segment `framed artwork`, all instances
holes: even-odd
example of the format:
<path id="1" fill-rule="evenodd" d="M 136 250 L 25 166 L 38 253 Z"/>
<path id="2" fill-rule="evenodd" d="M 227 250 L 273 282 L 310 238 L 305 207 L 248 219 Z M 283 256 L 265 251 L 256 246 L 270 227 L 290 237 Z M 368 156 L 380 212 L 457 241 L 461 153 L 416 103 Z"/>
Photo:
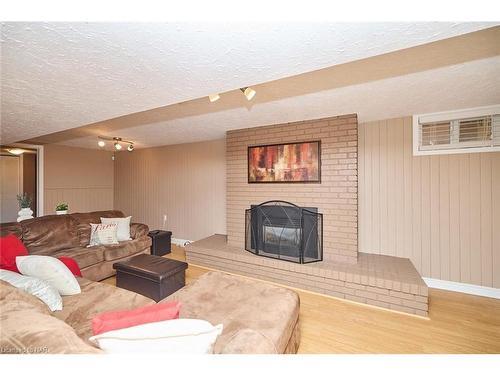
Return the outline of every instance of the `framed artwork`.
<path id="1" fill-rule="evenodd" d="M 291 143 L 256 146 L 248 146 L 248 183 L 321 183 L 321 145 L 320 141 L 310 141 Z"/>

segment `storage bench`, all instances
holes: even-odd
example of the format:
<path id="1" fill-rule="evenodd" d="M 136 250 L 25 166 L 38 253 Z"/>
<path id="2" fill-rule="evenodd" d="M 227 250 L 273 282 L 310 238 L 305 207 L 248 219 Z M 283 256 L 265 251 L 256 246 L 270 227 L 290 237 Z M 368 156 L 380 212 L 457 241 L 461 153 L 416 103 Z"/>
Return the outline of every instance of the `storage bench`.
<path id="1" fill-rule="evenodd" d="M 113 264 L 113 267 L 116 271 L 116 286 L 125 289 L 135 292 L 150 298 L 158 302 L 164 298 L 185 286 L 185 271 L 188 267 L 187 263 L 158 256 L 145 254 L 141 254 L 124 261 Z"/>

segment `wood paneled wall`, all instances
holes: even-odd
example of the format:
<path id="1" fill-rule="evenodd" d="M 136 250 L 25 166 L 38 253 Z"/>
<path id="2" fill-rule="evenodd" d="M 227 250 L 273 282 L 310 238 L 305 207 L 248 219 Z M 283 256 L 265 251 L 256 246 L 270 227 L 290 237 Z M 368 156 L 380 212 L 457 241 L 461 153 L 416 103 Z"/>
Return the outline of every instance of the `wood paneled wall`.
<path id="1" fill-rule="evenodd" d="M 359 129 L 359 251 L 410 258 L 422 276 L 491 287 L 500 287 L 500 152 L 426 156 L 412 156 L 412 119 L 408 117 L 360 124 Z"/>
<path id="2" fill-rule="evenodd" d="M 115 162 L 115 200 L 114 207 L 133 217 L 133 221 L 145 223 L 152 229 L 162 229 L 163 214 L 167 214 L 167 229 L 173 231 L 173 237 L 190 240 L 197 240 L 213 234 L 226 232 L 225 198 L 226 194 L 226 172 L 225 139 L 212 141 L 159 147 L 137 150 L 131 153 L 118 153 Z"/>
<path id="3" fill-rule="evenodd" d="M 54 214 L 56 205 L 61 202 L 68 202 L 70 212 L 83 212 L 113 209 L 113 199 L 114 165 L 111 158 L 112 152 L 56 145 L 44 145 L 44 215 Z"/>

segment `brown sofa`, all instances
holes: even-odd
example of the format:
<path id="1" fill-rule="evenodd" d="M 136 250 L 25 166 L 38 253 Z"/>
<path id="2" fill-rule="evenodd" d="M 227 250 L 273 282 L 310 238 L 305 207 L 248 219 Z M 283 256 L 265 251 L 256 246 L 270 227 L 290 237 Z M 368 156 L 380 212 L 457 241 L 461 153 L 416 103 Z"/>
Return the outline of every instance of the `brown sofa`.
<path id="1" fill-rule="evenodd" d="M 77 213 L 65 215 L 49 215 L 26 220 L 16 223 L 0 224 L 0 235 L 4 236 L 11 233 L 20 238 L 28 250 L 30 254 L 47 255 L 56 257 L 67 256 L 74 258 L 81 269 L 83 277 L 92 280 L 99 281 L 114 275 L 115 271 L 112 266 L 115 262 L 124 260 L 141 253 L 148 253 L 151 245 L 151 238 L 147 236 L 149 229 L 145 224 L 132 223 L 130 228 L 132 240 L 120 242 L 116 245 L 85 247 L 89 244 L 90 234 L 90 223 L 100 223 L 100 217 L 125 217 L 121 211 L 113 210 L 109 211 L 99 211 L 87 213 Z"/>
<path id="2" fill-rule="evenodd" d="M 214 348 L 214 353 L 296 353 L 300 340 L 298 319 L 299 313 L 299 296 L 290 290 L 263 282 L 251 280 L 218 272 L 210 272 L 203 275 L 194 282 L 178 291 L 160 302 L 176 300 L 181 302 L 181 318 L 195 318 L 207 320 L 214 324 L 224 323 L 223 333 L 217 340 Z M 63 310 L 51 313 L 45 304 L 31 295 L 19 290 L 0 280 L 0 349 L 2 353 L 103 353 L 87 340 L 92 335 L 91 320 L 96 314 L 106 311 L 127 309 L 154 304 L 153 300 L 135 293 L 106 284 L 78 278 L 82 290 L 81 294 L 63 297 Z"/>

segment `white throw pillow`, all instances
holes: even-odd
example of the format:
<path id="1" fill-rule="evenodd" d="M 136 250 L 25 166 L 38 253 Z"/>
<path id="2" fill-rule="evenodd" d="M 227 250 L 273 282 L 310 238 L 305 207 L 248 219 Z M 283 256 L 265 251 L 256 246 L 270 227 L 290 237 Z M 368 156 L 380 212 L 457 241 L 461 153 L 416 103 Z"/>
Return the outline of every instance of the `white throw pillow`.
<path id="1" fill-rule="evenodd" d="M 100 245 L 105 245 L 118 244 L 117 233 L 117 228 L 118 228 L 117 224 L 92 224 L 91 222 L 90 244 L 86 247 L 90 247 Z"/>
<path id="2" fill-rule="evenodd" d="M 70 295 L 79 294 L 81 291 L 80 286 L 78 282 L 67 266 L 58 259 L 50 256 L 32 255 L 27 256 L 20 256 L 16 257 L 16 264 L 21 274 L 38 278 L 43 280 L 58 290 L 59 294 L 64 295 Z"/>
<path id="3" fill-rule="evenodd" d="M 175 319 L 171 320 L 149 323 L 123 329 L 106 332 L 102 334 L 90 337 L 89 340 L 97 345 L 103 350 L 108 353 L 145 353 L 160 352 L 170 354 L 202 354 L 213 353 L 213 347 L 217 338 L 222 332 L 223 327 L 222 324 L 215 326 L 208 322 L 203 320 L 193 319 Z"/>
<path id="4" fill-rule="evenodd" d="M 130 228 L 131 216 L 124 218 L 101 218 L 101 223 L 104 224 L 115 224 L 118 226 L 117 237 L 118 241 L 122 241 L 131 240 L 130 232 Z"/>
<path id="5" fill-rule="evenodd" d="M 0 279 L 38 298 L 44 302 L 49 308 L 52 311 L 62 310 L 63 303 L 60 295 L 56 288 L 53 287 L 45 281 L 37 278 L 26 276 L 11 271 L 0 269 Z"/>

